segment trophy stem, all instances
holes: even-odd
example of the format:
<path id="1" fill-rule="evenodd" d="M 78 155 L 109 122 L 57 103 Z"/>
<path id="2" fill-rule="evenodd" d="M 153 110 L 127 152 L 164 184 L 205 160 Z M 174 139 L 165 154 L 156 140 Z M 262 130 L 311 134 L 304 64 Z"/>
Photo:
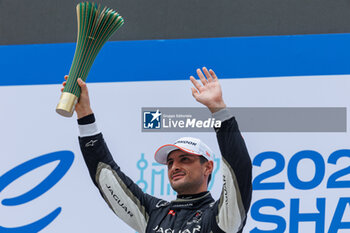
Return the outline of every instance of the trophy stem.
<path id="1" fill-rule="evenodd" d="M 76 104 L 78 100 L 78 97 L 68 92 L 63 92 L 61 95 L 59 102 L 56 108 L 56 112 L 61 115 L 65 117 L 71 117 L 73 114 L 75 107 Z"/>

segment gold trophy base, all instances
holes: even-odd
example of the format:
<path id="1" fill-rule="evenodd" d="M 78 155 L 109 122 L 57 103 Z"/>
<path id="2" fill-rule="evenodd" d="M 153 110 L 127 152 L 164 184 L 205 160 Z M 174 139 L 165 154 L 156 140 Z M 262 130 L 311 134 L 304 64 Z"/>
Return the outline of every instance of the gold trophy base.
<path id="1" fill-rule="evenodd" d="M 76 104 L 78 100 L 78 97 L 68 92 L 63 92 L 61 95 L 59 102 L 56 108 L 56 112 L 61 115 L 65 117 L 71 117 L 73 114 L 75 107 Z"/>

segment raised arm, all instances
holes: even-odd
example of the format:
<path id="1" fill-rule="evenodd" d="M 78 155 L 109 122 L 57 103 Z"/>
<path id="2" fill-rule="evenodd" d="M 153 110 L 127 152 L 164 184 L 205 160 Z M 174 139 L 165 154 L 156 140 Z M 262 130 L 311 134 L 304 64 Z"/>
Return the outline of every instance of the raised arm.
<path id="1" fill-rule="evenodd" d="M 226 232 L 241 232 L 246 220 L 246 215 L 250 206 L 252 191 L 252 186 L 251 182 L 252 176 L 252 167 L 250 158 L 244 141 L 241 135 L 236 121 L 232 114 L 227 110 L 222 95 L 221 87 L 218 79 L 214 72 L 203 67 L 203 73 L 200 69 L 196 70 L 202 84 L 200 84 L 192 75 L 190 78 L 194 86 L 192 93 L 195 99 L 207 107 L 213 114 L 214 118 L 222 121 L 221 128 L 216 129 L 218 142 L 222 156 L 221 168 L 223 177 L 223 185 L 221 195 L 219 200 L 215 206 L 215 210 L 216 216 L 214 225 L 216 224 L 220 229 Z"/>
<path id="2" fill-rule="evenodd" d="M 102 133 L 99 132 L 97 128 L 94 115 L 90 105 L 88 89 L 84 81 L 78 78 L 78 83 L 81 88 L 81 95 L 79 101 L 76 105 L 75 110 L 77 114 L 80 134 L 79 141 L 84 160 L 88 168 L 92 181 L 98 188 L 102 196 L 113 212 L 132 228 L 139 232 L 145 232 L 151 209 L 155 207 L 157 203 L 161 200 L 144 193 L 129 177 L 124 174 L 114 160 L 104 140 Z M 64 81 L 63 86 L 66 85 Z"/>

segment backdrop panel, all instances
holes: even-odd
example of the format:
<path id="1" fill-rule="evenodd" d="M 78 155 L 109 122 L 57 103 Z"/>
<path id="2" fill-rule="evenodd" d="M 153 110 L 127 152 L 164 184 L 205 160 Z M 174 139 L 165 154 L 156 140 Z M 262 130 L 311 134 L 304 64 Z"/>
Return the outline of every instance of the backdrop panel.
<path id="1" fill-rule="evenodd" d="M 117 58 L 113 68 L 107 60 L 108 54 L 125 41 L 110 43 L 93 68 L 89 85 L 89 89 L 99 128 L 103 133 L 113 155 L 124 171 L 136 182 L 144 181 L 142 187 L 148 193 L 170 200 L 175 197 L 167 182 L 166 169 L 153 162 L 153 154 L 157 147 L 181 137 L 184 133 L 141 133 L 141 107 L 199 107 L 191 95 L 189 80 L 185 80 L 197 67 L 207 65 L 224 78 L 221 82 L 226 103 L 231 107 L 344 107 L 349 108 L 350 93 L 348 89 L 350 83 L 348 66 L 339 45 L 339 61 L 332 47 L 332 37 L 324 39 L 328 46 L 314 57 L 308 49 L 285 53 L 277 47 L 271 48 L 270 59 L 277 62 L 279 54 L 288 59 L 279 62 L 280 73 L 275 73 L 272 64 L 265 71 L 259 63 L 262 49 L 258 46 L 249 53 L 227 46 L 225 50 L 208 50 L 215 54 L 215 60 L 204 56 L 208 51 L 201 48 L 195 58 L 203 56 L 200 62 L 188 59 L 185 68 L 173 64 L 179 64 L 178 57 L 190 58 L 194 51 L 179 50 L 180 55 L 168 58 L 166 69 L 161 65 L 149 63 L 135 56 L 135 62 L 119 64 Z M 133 232 L 110 211 L 91 182 L 79 150 L 77 138 L 78 133 L 76 120 L 60 117 L 54 111 L 60 94 L 58 81 L 69 69 L 69 57 L 63 63 L 60 56 L 52 56 L 50 62 L 39 51 L 44 51 L 47 45 L 37 45 L 38 52 L 32 51 L 22 58 L 27 62 L 25 70 L 11 59 L 11 51 L 26 51 L 27 47 L 0 47 L 3 55 L 0 61 L 6 75 L 1 79 L 0 96 L 2 131 L 0 138 L 2 149 L 0 160 L 0 232 L 9 232 L 3 228 L 26 227 L 24 232 L 37 232 L 41 227 L 43 232 L 100 232 L 104 231 Z M 249 152 L 254 164 L 254 194 L 245 232 L 262 232 L 270 230 L 277 232 L 349 232 L 349 178 L 349 149 L 350 134 L 344 133 L 243 133 Z M 202 138 L 214 151 L 218 159 L 220 155 L 214 132 L 204 133 L 188 133 L 188 135 Z M 155 55 L 163 52 L 163 43 L 170 43 L 174 52 L 184 41 L 158 41 L 159 45 L 152 48 Z M 294 59 L 296 54 L 307 63 L 316 65 L 307 73 L 292 73 L 304 63 Z M 216 198 L 220 195 L 221 179 L 219 171 L 215 176 L 211 190 Z M 247 66 L 234 66 L 227 54 L 245 58 Z M 234 72 L 247 72 L 251 60 L 251 78 L 244 78 Z M 35 188 L 39 187 L 26 197 L 13 199 Z M 304 41 L 316 42 L 318 38 L 305 36 Z M 41 67 L 43 62 L 52 64 L 52 70 Z M 53 173 L 45 187 L 38 185 Z M 66 44 L 58 44 L 54 51 L 58 51 Z M 242 42 L 249 43 L 250 38 L 242 38 Z M 43 218 L 38 224 L 26 226 Z M 334 59 L 327 58 L 332 50 Z M 123 70 L 123 75 L 115 75 L 119 70 Z M 147 166 L 140 166 L 140 161 L 146 162 Z M 23 76 L 22 82 L 15 79 Z M 56 77 L 54 82 L 46 80 Z M 143 62 L 150 65 L 148 70 Z M 178 68 L 182 73 L 173 72 Z M 319 59 L 314 64 L 312 58 Z M 281 44 L 287 47 L 288 41 Z M 346 39 L 350 35 L 341 35 Z M 267 38 L 261 38 L 261 44 Z M 138 54 L 131 49 L 130 53 Z M 125 82 L 119 82 L 120 77 Z M 161 79 L 157 77 L 172 77 Z"/>

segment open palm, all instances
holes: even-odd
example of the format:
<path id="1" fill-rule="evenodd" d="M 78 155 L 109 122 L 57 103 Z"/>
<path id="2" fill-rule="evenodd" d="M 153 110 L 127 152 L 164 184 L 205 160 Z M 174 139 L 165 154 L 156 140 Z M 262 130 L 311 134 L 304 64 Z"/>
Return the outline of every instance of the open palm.
<path id="1" fill-rule="evenodd" d="M 199 69 L 197 69 L 197 73 L 202 85 L 192 76 L 190 78 L 191 82 L 193 83 L 194 87 L 192 87 L 192 94 L 195 99 L 199 102 L 208 107 L 211 112 L 215 112 L 221 109 L 226 107 L 222 97 L 222 92 L 220 84 L 216 75 L 213 70 L 208 70 L 204 66 L 203 72 Z"/>

